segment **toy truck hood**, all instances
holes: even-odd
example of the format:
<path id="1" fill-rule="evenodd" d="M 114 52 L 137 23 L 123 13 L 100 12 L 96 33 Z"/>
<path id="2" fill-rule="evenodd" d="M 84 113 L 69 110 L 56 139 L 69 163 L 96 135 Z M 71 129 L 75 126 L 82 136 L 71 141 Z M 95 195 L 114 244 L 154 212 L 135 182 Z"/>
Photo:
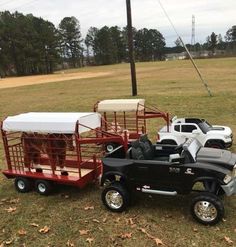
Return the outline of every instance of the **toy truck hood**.
<path id="1" fill-rule="evenodd" d="M 167 126 L 163 126 L 159 131 L 160 133 L 165 132 L 167 132 Z M 169 129 L 171 129 L 171 126 L 173 125 L 169 125 Z"/>
<path id="2" fill-rule="evenodd" d="M 117 171 L 124 172 L 124 170 L 128 169 L 131 164 L 132 166 L 133 162 L 134 161 L 130 160 L 115 158 L 102 158 L 103 167 L 103 171 L 104 173 L 108 171 Z"/>
<path id="3" fill-rule="evenodd" d="M 231 128 L 230 128 L 226 126 L 213 125 L 211 129 L 210 128 L 209 133 L 214 134 L 222 134 L 228 136 L 232 135 L 232 131 Z"/>
<path id="4" fill-rule="evenodd" d="M 197 154 L 196 161 L 198 162 L 202 162 L 206 163 L 215 164 L 216 166 L 220 166 L 230 170 L 232 170 L 236 163 L 236 154 L 229 152 L 231 151 L 226 150 L 210 148 L 203 148 L 205 147 L 201 148 Z"/>

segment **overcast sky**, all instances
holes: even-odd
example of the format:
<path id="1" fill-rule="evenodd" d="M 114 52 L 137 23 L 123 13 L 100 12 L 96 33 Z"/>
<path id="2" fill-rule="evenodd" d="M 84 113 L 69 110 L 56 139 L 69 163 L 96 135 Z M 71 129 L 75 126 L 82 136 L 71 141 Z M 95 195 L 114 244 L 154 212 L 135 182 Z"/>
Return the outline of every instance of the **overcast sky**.
<path id="1" fill-rule="evenodd" d="M 126 17 L 126 0 L 55 0 L 51 1 L 47 0 L 0 0 L 0 11 L 6 10 L 23 12 L 24 14 L 29 13 L 39 17 L 39 16 L 52 22 L 57 26 L 63 17 L 70 16 L 74 16 L 80 21 L 83 37 L 85 37 L 87 31 L 90 26 L 94 26 L 99 28 L 105 25 L 111 26 L 116 25 L 121 27 L 125 26 L 127 22 Z M 191 43 L 192 15 L 195 15 L 196 23 L 196 42 L 205 42 L 206 38 L 213 31 L 217 34 L 221 33 L 223 37 L 228 29 L 232 26 L 236 24 L 236 0 L 161 0 L 161 1 L 179 33 L 183 38 L 186 43 Z M 157 29 L 163 34 L 166 39 L 167 45 L 172 46 L 177 37 L 162 10 L 157 0 L 131 0 L 133 16 L 133 26 L 139 29 L 144 27 Z"/>

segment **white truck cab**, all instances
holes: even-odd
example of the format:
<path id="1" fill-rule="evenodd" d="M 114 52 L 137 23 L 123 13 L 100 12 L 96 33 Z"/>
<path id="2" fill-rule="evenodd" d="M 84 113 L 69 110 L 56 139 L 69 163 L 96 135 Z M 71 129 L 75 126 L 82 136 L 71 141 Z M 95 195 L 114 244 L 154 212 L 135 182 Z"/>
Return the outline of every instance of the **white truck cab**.
<path id="1" fill-rule="evenodd" d="M 159 138 L 158 142 L 164 144 L 168 144 L 179 145 L 183 143 L 190 138 L 196 138 L 203 146 L 208 147 L 220 148 L 223 149 L 228 148 L 232 145 L 233 139 L 232 131 L 229 127 L 225 126 L 212 125 L 208 123 L 205 119 L 193 118 L 180 118 L 174 117 L 171 122 L 169 126 L 169 132 L 167 126 L 164 126 L 158 133 Z"/>

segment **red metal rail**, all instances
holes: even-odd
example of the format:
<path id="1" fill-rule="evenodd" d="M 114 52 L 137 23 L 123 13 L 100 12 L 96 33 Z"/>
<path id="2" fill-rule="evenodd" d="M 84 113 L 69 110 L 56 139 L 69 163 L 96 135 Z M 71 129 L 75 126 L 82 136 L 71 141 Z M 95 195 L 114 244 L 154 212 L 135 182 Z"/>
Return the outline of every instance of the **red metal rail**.
<path id="1" fill-rule="evenodd" d="M 79 123 L 76 124 L 75 134 L 47 134 L 16 132 L 7 132 L 2 129 L 2 122 L 1 124 L 1 130 L 7 164 L 7 169 L 2 172 L 6 177 L 13 178 L 18 176 L 29 177 L 33 179 L 44 179 L 56 181 L 57 183 L 72 184 L 81 187 L 85 186 L 88 183 L 93 181 L 101 174 L 102 166 L 101 157 L 104 157 L 104 145 L 108 142 L 113 142 L 120 143 L 127 151 L 128 146 L 127 141 L 121 136 L 114 133 L 110 133 L 106 132 L 101 129 L 94 129 L 81 125 L 91 130 L 84 134 L 78 135 Z"/>
<path id="2" fill-rule="evenodd" d="M 167 127 L 168 132 L 169 130 L 170 117 L 169 113 L 161 111 L 157 107 L 153 106 L 149 106 L 143 105 L 139 103 L 137 106 L 137 110 L 133 112 L 125 112 L 127 111 L 119 112 L 99 112 L 103 115 L 104 119 L 103 128 L 106 131 L 111 131 L 112 127 L 116 133 L 121 134 L 123 130 L 128 130 L 130 140 L 134 139 L 138 139 L 141 134 L 147 133 L 147 119 L 157 118 L 161 118 L 165 120 Z M 98 107 L 99 101 L 94 105 L 94 111 L 96 112 L 98 111 Z"/>

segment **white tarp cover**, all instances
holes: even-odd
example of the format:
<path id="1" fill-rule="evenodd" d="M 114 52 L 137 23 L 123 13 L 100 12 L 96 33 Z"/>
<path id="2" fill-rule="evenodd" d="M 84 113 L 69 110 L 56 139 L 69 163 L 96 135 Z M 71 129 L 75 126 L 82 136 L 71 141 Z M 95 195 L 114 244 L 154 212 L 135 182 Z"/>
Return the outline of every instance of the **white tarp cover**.
<path id="1" fill-rule="evenodd" d="M 31 112 L 29 113 L 25 113 L 14 116 L 10 116 L 6 118 L 3 122 L 3 127 L 2 127 L 4 131 L 16 131 L 27 132 L 50 133 L 58 133 L 71 134 L 75 133 L 76 126 L 77 120 L 79 123 L 79 132 L 80 134 L 84 132 L 91 130 L 81 125 L 81 124 L 93 129 L 101 126 L 101 114 L 92 112 L 90 113 L 75 113 L 77 112 L 69 113 L 42 112 Z"/>
<path id="2" fill-rule="evenodd" d="M 104 100 L 99 102 L 98 105 L 98 112 L 130 112 L 139 110 L 140 111 L 144 109 L 145 101 L 144 99 L 114 99 L 112 100 Z"/>

